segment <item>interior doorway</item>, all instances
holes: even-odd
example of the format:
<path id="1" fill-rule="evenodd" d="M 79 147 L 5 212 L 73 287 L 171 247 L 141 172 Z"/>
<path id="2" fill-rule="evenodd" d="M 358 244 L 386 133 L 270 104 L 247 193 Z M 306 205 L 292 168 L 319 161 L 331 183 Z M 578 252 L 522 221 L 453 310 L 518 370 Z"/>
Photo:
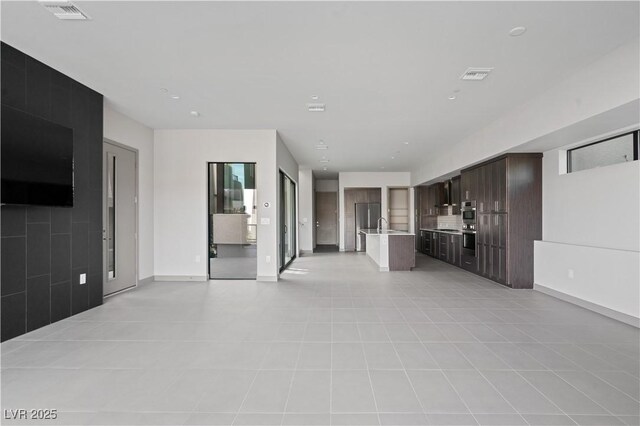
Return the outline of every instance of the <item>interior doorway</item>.
<path id="1" fill-rule="evenodd" d="M 326 251 L 338 246 L 338 217 L 337 192 L 315 192 L 316 226 L 316 248 L 322 251 Z"/>
<path id="2" fill-rule="evenodd" d="M 257 279 L 257 208 L 256 163 L 221 163 L 208 163 L 208 255 L 209 279 Z"/>
<path id="3" fill-rule="evenodd" d="M 109 141 L 103 141 L 103 242 L 103 295 L 107 296 L 137 286 L 137 271 L 137 151 L 119 144 Z"/>

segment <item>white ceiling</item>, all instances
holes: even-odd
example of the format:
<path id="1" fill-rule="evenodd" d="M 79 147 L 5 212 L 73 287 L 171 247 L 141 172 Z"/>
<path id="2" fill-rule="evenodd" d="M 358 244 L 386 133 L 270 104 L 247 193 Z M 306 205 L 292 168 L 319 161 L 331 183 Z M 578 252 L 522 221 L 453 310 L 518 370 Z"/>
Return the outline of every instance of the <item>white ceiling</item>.
<path id="1" fill-rule="evenodd" d="M 101 92 L 115 108 L 153 128 L 213 128 L 236 129 L 276 128 L 300 165 L 322 170 L 321 156 L 329 158 L 328 171 L 407 171 L 426 157 L 463 139 L 518 105 L 638 35 L 639 2 L 394 2 L 74 2 L 94 19 L 85 22 L 59 21 L 36 2 L 2 2 L 2 40 Z M 484 82 L 463 82 L 458 78 L 468 66 L 495 68 Z M 308 113 L 305 106 L 315 94 L 326 104 L 326 113 Z M 522 37 L 510 37 L 509 29 L 526 25 L 527 31 Z M 182 97 L 177 102 L 161 92 L 162 87 Z M 313 149 L 322 138 L 329 147 L 325 152 Z M 447 100 L 454 90 L 460 90 L 455 101 Z M 198 110 L 202 116 L 193 119 L 189 111 Z"/>

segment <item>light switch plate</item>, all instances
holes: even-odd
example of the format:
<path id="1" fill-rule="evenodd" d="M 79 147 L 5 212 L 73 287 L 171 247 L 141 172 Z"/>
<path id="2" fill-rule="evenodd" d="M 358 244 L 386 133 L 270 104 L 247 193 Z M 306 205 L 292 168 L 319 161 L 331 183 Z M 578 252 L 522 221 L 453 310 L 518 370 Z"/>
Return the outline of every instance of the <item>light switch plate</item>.
<path id="1" fill-rule="evenodd" d="M 261 225 L 270 225 L 270 218 L 261 218 Z"/>
<path id="2" fill-rule="evenodd" d="M 81 273 L 79 277 L 79 284 L 86 284 L 86 273 Z"/>

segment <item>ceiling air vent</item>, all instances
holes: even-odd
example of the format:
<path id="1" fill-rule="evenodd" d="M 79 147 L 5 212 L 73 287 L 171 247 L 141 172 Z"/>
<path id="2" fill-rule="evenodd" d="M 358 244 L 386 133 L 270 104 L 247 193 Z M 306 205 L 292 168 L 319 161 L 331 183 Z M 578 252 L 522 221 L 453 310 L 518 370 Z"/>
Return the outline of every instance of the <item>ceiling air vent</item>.
<path id="1" fill-rule="evenodd" d="M 475 81 L 480 81 L 485 79 L 489 74 L 493 68 L 468 68 L 460 78 L 460 79 L 464 80 Z"/>
<path id="2" fill-rule="evenodd" d="M 308 103 L 307 106 L 309 112 L 324 112 L 325 110 L 325 104 L 321 103 Z"/>
<path id="3" fill-rule="evenodd" d="M 59 19 L 64 20 L 87 20 L 91 18 L 87 15 L 69 1 L 53 1 L 41 0 L 40 3 L 50 12 Z"/>

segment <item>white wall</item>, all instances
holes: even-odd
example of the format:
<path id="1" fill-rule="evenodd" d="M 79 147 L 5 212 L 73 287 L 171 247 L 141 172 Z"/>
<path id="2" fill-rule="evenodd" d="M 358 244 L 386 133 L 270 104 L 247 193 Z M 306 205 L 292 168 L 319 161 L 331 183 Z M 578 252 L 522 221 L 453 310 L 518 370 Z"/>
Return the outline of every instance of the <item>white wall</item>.
<path id="1" fill-rule="evenodd" d="M 259 279 L 276 280 L 278 276 L 278 238 L 277 233 L 278 213 L 277 184 L 278 180 L 277 147 L 276 130 L 155 130 L 155 250 L 155 276 L 176 276 L 184 278 L 205 279 L 207 275 L 207 162 L 233 161 L 240 162 L 255 162 L 258 197 L 258 217 L 257 272 Z M 281 166 L 289 170 L 293 165 L 282 151 Z M 270 225 L 259 224 L 261 217 L 270 219 Z M 264 207 L 265 202 L 270 203 L 270 207 Z M 196 262 L 196 256 L 200 256 L 200 261 Z"/>
<path id="2" fill-rule="evenodd" d="M 410 187 L 411 175 L 409 172 L 341 172 L 339 175 L 339 240 L 340 251 L 344 251 L 344 225 L 345 221 L 344 198 L 344 192 L 345 188 L 381 188 L 381 207 L 382 217 L 388 219 L 388 191 L 389 187 Z M 414 220 L 413 198 L 410 194 L 410 224 L 413 224 Z"/>
<path id="3" fill-rule="evenodd" d="M 429 181 L 512 149 L 542 136 L 636 100 L 640 97 L 640 81 L 638 72 L 640 59 L 640 47 L 637 39 L 624 45 L 580 71 L 575 73 L 519 107 L 511 110 L 499 119 L 461 141 L 447 145 L 446 150 L 424 158 L 420 165 L 412 171 L 411 177 L 413 185 Z"/>
<path id="4" fill-rule="evenodd" d="M 543 241 L 536 242 L 534 280 L 536 287 L 541 290 L 550 289 L 635 318 L 640 318 L 640 242 L 640 162 L 636 161 L 565 174 L 566 155 L 563 149 L 555 149 L 544 153 L 543 162 Z M 569 269 L 573 270 L 573 278 L 569 278 Z"/>
<path id="5" fill-rule="evenodd" d="M 338 192 L 339 190 L 339 182 L 336 178 L 336 180 L 330 180 L 318 179 L 316 182 L 316 192 Z"/>
<path id="6" fill-rule="evenodd" d="M 299 172 L 299 217 L 300 221 L 299 232 L 299 248 L 301 252 L 312 252 L 314 248 L 314 231 L 315 225 L 314 202 L 315 204 L 313 171 L 310 169 L 301 169 Z"/>
<path id="7" fill-rule="evenodd" d="M 296 214 L 295 223 L 299 224 L 299 168 L 298 164 L 278 134 L 276 132 L 276 180 L 278 183 L 276 192 L 278 201 L 279 203 L 281 188 L 279 182 L 280 177 L 279 172 L 282 171 L 296 184 Z M 278 244 L 280 243 L 279 239 L 280 231 L 280 210 L 279 205 L 277 205 L 276 224 L 276 228 L 278 239 Z M 296 256 L 299 256 L 300 245 L 299 240 L 300 230 L 299 232 L 299 225 L 296 234 Z M 281 252 L 278 248 L 278 256 L 280 256 Z"/>
<path id="8" fill-rule="evenodd" d="M 139 198 L 138 202 L 139 216 L 138 220 L 139 226 L 138 234 L 139 248 L 138 258 L 139 262 L 138 272 L 140 280 L 154 276 L 154 145 L 153 141 L 154 137 L 152 129 L 116 111 L 105 101 L 104 110 L 104 127 L 103 132 L 106 139 L 134 148 L 138 150 L 138 184 Z"/>

